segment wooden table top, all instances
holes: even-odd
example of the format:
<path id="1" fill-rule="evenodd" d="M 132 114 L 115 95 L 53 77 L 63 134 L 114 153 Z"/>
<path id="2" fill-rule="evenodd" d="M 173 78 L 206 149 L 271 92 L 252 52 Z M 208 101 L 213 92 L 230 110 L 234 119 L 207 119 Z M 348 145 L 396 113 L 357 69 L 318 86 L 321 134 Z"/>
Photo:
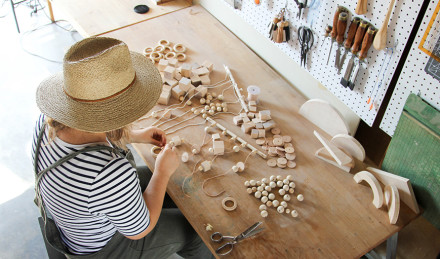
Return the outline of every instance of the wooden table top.
<path id="1" fill-rule="evenodd" d="M 250 157 L 243 172 L 239 173 L 230 172 L 225 176 L 209 182 L 206 188 L 211 192 L 226 191 L 218 197 L 209 197 L 202 191 L 202 184 L 205 179 L 222 174 L 239 161 L 244 161 L 249 152 L 228 153 L 215 159 L 212 170 L 205 173 L 197 172 L 189 178 L 196 162 L 202 158 L 210 161 L 213 157 L 207 150 L 210 145 L 206 146 L 199 155 L 190 158 L 189 162 L 181 165 L 171 179 L 167 190 L 180 209 L 211 250 L 214 251 L 219 245 L 211 242 L 210 237 L 212 233 L 205 230 L 205 224 L 211 224 L 218 231 L 226 235 L 237 235 L 256 222 L 262 221 L 265 230 L 253 238 L 239 243 L 227 258 L 358 258 L 378 245 L 418 216 L 402 203 L 399 220 L 396 225 L 390 225 L 386 208 L 376 209 L 372 203 L 373 196 L 370 188 L 353 180 L 353 174 L 359 171 L 364 166 L 357 161 L 357 169 L 347 173 L 316 158 L 313 153 L 323 146 L 313 134 L 314 129 L 329 139 L 329 136 L 298 114 L 299 107 L 305 102 L 305 98 L 218 21 L 200 6 L 194 6 L 119 30 L 104 35 L 124 40 L 132 50 L 141 52 L 146 47 L 154 47 L 160 39 L 166 39 L 174 43 L 181 43 L 188 47 L 189 62 L 203 63 L 206 59 L 214 63 L 215 69 L 211 77 L 213 83 L 225 79 L 224 63 L 230 68 L 239 86 L 245 89 L 249 85 L 258 85 L 261 89 L 259 107 L 271 110 L 272 116 L 284 135 L 290 135 L 295 148 L 297 168 L 293 169 L 268 168 L 265 160 L 258 156 Z M 293 175 L 296 185 L 295 194 L 303 194 L 305 199 L 302 203 L 294 199 L 287 203 L 289 209 L 295 208 L 299 214 L 297 219 L 285 214 L 280 214 L 273 208 L 268 209 L 269 214 L 268 218 L 262 218 L 259 211 L 260 201 L 247 193 L 243 183 L 247 180 L 279 175 L 284 176 Z M 191 153 L 190 144 L 202 144 L 205 125 L 185 128 L 171 135 L 178 135 L 185 138 L 187 142 L 178 148 L 179 155 L 185 151 Z M 256 147 L 255 141 L 248 135 L 244 135 L 239 128 L 232 123 L 232 114 L 222 114 L 214 118 L 218 121 Z M 151 146 L 138 144 L 135 148 L 150 167 L 154 167 L 155 160 L 150 155 Z M 221 201 L 228 196 L 235 198 L 238 204 L 236 211 L 228 212 L 222 208 Z M 137 124 L 145 127 L 151 124 L 152 120 L 143 120 Z M 230 110 L 236 112 L 240 109 L 239 105 L 230 105 Z M 233 145 L 224 137 L 227 152 Z M 203 118 L 197 117 L 191 123 L 203 122 Z M 232 99 L 232 93 L 229 89 L 226 100 Z M 186 195 L 182 192 L 182 183 L 187 176 L 184 187 Z M 173 125 L 173 121 L 162 126 Z M 159 105 L 154 109 L 164 108 Z M 181 126 L 190 122 L 184 122 Z"/>
<path id="2" fill-rule="evenodd" d="M 151 19 L 192 5 L 192 0 L 174 0 L 160 5 L 156 5 L 154 0 L 128 0 L 123 1 L 115 0 L 74 0 L 51 0 L 53 5 L 57 10 L 61 10 L 75 29 L 84 37 L 96 36 L 105 33 Z M 133 8 L 139 4 L 147 5 L 150 9 L 147 13 L 143 14 L 134 13 Z"/>

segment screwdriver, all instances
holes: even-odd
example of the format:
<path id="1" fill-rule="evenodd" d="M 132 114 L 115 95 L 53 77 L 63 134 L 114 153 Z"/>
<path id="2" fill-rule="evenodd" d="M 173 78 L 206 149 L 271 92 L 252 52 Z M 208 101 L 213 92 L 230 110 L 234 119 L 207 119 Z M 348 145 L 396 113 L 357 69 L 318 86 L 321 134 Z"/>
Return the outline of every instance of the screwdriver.
<path id="1" fill-rule="evenodd" d="M 368 25 L 368 22 L 361 20 L 356 32 L 353 45 L 351 49 L 352 54 L 347 66 L 346 71 L 343 78 L 342 78 L 340 83 L 345 87 L 349 86 L 349 82 L 350 76 L 351 75 L 354 64 L 354 58 L 357 53 L 358 52 L 364 36 L 366 29 Z"/>
<path id="2" fill-rule="evenodd" d="M 353 44 L 355 35 L 359 24 L 361 19 L 358 17 L 354 17 L 351 22 L 347 35 L 347 37 L 344 43 L 344 52 L 340 60 L 338 68 L 338 74 L 339 74 L 341 69 L 342 69 L 347 53 L 350 49 Z"/>
<path id="3" fill-rule="evenodd" d="M 343 45 L 344 38 L 345 32 L 347 26 L 347 22 L 348 14 L 345 12 L 341 12 L 339 15 L 337 26 L 338 26 L 337 31 L 336 41 L 338 45 L 337 46 L 335 62 L 335 67 L 338 68 L 339 68 L 340 58 L 340 49 Z M 339 74 L 339 69 L 338 72 Z"/>
<path id="4" fill-rule="evenodd" d="M 339 15 L 341 11 L 341 9 L 345 9 L 344 7 L 338 6 L 335 13 L 333 21 L 333 25 L 331 33 L 330 32 L 331 38 L 331 44 L 328 56 L 327 64 L 328 66 L 329 59 L 330 57 L 333 44 L 335 41 L 337 34 L 337 24 L 339 17 Z"/>
<path id="5" fill-rule="evenodd" d="M 367 31 L 363 39 L 361 49 L 359 53 L 359 60 L 356 66 L 355 70 L 350 79 L 350 81 L 349 86 L 351 90 L 353 90 L 355 81 L 361 66 L 361 62 L 366 58 L 368 51 L 372 44 L 375 36 L 377 32 L 377 29 L 372 26 L 370 26 Z"/>

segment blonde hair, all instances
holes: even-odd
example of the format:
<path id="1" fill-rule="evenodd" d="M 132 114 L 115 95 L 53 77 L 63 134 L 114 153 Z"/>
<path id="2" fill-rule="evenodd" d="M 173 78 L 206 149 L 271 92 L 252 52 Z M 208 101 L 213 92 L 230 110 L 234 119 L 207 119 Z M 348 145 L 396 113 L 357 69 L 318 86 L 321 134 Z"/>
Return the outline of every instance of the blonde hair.
<path id="1" fill-rule="evenodd" d="M 128 139 L 128 132 L 130 128 L 130 124 L 122 128 L 106 132 L 105 133 L 108 140 L 109 140 L 115 145 L 120 148 L 127 149 L 125 145 L 124 140 Z M 56 137 L 58 132 L 65 129 L 68 129 L 69 127 L 53 119 L 46 116 L 46 121 L 48 126 L 48 134 L 49 142 L 52 142 Z"/>

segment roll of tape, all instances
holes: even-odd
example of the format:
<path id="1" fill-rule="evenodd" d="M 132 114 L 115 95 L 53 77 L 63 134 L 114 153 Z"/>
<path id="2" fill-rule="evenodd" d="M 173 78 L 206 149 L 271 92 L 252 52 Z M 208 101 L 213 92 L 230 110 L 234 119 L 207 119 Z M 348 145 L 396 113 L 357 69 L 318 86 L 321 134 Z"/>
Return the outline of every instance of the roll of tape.
<path id="1" fill-rule="evenodd" d="M 180 43 L 175 45 L 174 46 L 173 48 L 176 53 L 182 53 L 186 52 L 186 47 L 185 47 L 181 44 Z"/>
<path id="2" fill-rule="evenodd" d="M 170 42 L 169 41 L 165 39 L 161 39 L 158 43 L 159 45 L 168 46 L 170 45 Z"/>
<path id="3" fill-rule="evenodd" d="M 231 197 L 227 197 L 222 200 L 222 207 L 227 211 L 232 211 L 236 209 L 237 207 L 237 203 L 235 199 Z M 229 201 L 232 202 L 232 206 L 228 206 L 225 204 Z"/>
<path id="4" fill-rule="evenodd" d="M 259 87 L 254 85 L 251 85 L 247 87 L 248 97 L 248 101 L 257 101 L 260 93 L 260 89 Z"/>

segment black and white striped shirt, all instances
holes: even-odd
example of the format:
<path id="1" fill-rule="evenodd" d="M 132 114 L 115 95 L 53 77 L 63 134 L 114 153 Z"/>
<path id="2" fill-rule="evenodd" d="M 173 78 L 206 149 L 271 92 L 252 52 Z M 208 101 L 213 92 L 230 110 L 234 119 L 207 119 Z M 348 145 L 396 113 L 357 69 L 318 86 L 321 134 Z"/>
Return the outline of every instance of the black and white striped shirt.
<path id="1" fill-rule="evenodd" d="M 136 171 L 126 159 L 118 156 L 106 150 L 82 153 L 46 173 L 41 180 L 40 185 L 43 201 L 59 229 L 63 240 L 72 254 L 87 254 L 96 252 L 103 248 L 117 231 L 126 236 L 133 236 L 142 233 L 149 225 L 149 212 L 143 199 Z M 49 143 L 46 130 L 42 139 L 40 153 L 38 161 L 38 171 L 41 171 L 66 155 L 81 149 L 89 145 L 73 145 L 56 138 Z M 42 114 L 36 124 L 32 149 L 34 155 L 39 132 L 46 118 Z M 109 143 L 99 143 L 107 145 Z"/>

